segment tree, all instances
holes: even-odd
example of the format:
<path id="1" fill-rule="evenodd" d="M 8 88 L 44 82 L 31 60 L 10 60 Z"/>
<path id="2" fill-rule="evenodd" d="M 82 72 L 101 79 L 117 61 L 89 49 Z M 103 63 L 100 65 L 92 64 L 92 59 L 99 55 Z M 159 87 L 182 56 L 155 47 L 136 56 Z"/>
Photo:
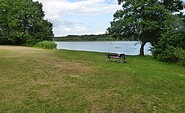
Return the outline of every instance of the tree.
<path id="1" fill-rule="evenodd" d="M 108 29 L 110 34 L 114 35 L 112 36 L 116 35 L 122 38 L 137 37 L 141 42 L 140 55 L 144 55 L 144 46 L 147 42 L 151 42 L 153 43 L 158 39 L 155 37 L 159 37 L 160 36 L 160 32 L 165 29 L 164 21 L 167 16 L 169 13 L 165 10 L 164 6 L 160 4 L 157 0 L 125 0 L 122 7 L 124 8 L 118 11 L 114 14 L 114 19 L 112 23 L 111 21 L 111 27 Z"/>
<path id="2" fill-rule="evenodd" d="M 174 11 L 179 12 L 180 9 L 181 11 L 184 7 L 184 4 L 182 0 L 158 0 L 158 2 L 160 2 L 163 6 L 164 4 L 165 8 L 171 11 Z M 127 1 L 128 0 L 118 0 L 118 4 L 121 4 Z"/>
<path id="3" fill-rule="evenodd" d="M 152 53 L 153 57 L 157 59 L 158 60 L 166 62 L 179 62 L 183 65 L 185 66 L 185 28 L 185 16 L 181 14 L 177 15 L 174 16 L 173 22 L 169 22 L 171 23 L 171 27 L 167 30 L 167 32 L 162 33 L 161 37 L 158 43 L 152 47 Z"/>
<path id="4" fill-rule="evenodd" d="M 42 9 L 42 4 L 41 4 L 38 2 L 34 2 L 31 0 L 1 0 L 0 5 L 0 42 L 1 40 L 0 44 L 5 44 L 24 45 L 33 45 L 40 41 L 47 40 L 52 40 L 53 36 L 52 28 L 52 24 L 46 20 L 44 20 L 44 13 Z"/>
<path id="5" fill-rule="evenodd" d="M 108 30 L 110 34 L 114 37 L 127 38 L 132 37 L 136 37 L 142 42 L 140 50 L 140 55 L 144 55 L 144 46 L 146 42 L 150 42 L 154 45 L 158 40 L 162 32 L 165 32 L 168 28 L 170 24 L 165 20 L 171 20 L 173 15 L 170 11 L 176 11 L 182 9 L 180 2 L 177 0 L 171 0 L 169 5 L 167 1 L 168 0 L 160 0 L 162 1 L 156 0 L 118 0 L 118 4 L 122 4 L 123 9 L 119 10 L 114 14 L 114 18 L 112 22 L 111 21 L 111 26 Z M 172 4 L 173 4 L 174 3 L 173 7 L 166 7 Z"/>

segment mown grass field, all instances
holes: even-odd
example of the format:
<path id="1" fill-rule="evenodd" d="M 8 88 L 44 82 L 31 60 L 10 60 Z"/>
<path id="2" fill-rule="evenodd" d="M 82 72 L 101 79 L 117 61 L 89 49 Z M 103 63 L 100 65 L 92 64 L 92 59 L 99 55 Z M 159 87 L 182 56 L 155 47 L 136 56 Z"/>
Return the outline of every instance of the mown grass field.
<path id="1" fill-rule="evenodd" d="M 59 50 L 47 50 L 23 47 L 4 46 L 0 46 L 0 112 L 19 113 L 43 113 L 41 112 L 50 113 L 83 113 L 81 112 L 92 113 L 185 113 L 185 68 L 177 65 L 164 63 L 155 60 L 150 56 L 143 57 L 137 56 L 127 56 L 127 64 L 122 64 L 118 62 L 105 62 L 105 54 L 101 53 L 75 51 Z"/>

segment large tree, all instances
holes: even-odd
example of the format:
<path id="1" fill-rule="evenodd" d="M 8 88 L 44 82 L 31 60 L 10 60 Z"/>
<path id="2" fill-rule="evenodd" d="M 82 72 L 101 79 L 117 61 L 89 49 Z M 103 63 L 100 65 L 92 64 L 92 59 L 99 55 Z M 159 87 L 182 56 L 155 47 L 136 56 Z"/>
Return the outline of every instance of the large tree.
<path id="1" fill-rule="evenodd" d="M 118 4 L 122 4 L 123 9 L 117 11 L 114 15 L 114 19 L 111 23 L 111 27 L 107 29 L 111 35 L 116 37 L 123 38 L 136 37 L 142 42 L 140 50 L 140 55 L 144 55 L 144 45 L 148 42 L 152 42 L 153 44 L 157 41 L 160 36 L 161 32 L 165 31 L 168 27 L 169 23 L 165 20 L 171 20 L 173 15 L 171 14 L 170 10 L 178 11 L 177 10 L 178 8 L 174 9 L 175 6 L 169 10 L 165 7 L 169 6 L 166 4 L 166 0 L 161 1 L 157 0 L 118 0 Z M 180 7 L 181 8 L 179 4 L 178 3 L 179 9 Z"/>
<path id="2" fill-rule="evenodd" d="M 52 24 L 48 21 L 44 19 L 45 14 L 44 13 L 42 9 L 42 4 L 41 4 L 38 2 L 34 2 L 31 0 L 0 0 L 0 44 L 6 44 L 23 45 L 27 44 L 28 45 L 33 45 L 38 42 L 40 41 L 47 40 L 52 40 L 53 36 L 52 28 Z"/>

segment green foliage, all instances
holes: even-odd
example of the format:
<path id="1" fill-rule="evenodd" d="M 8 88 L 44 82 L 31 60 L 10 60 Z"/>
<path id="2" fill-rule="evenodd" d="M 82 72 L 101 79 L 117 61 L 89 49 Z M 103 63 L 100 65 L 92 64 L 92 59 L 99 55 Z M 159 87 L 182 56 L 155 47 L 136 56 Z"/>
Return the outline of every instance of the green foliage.
<path id="1" fill-rule="evenodd" d="M 177 62 L 181 59 L 178 57 L 182 55 L 179 54 L 181 54 L 182 48 L 176 48 L 172 46 L 168 45 L 164 45 L 166 46 L 165 49 L 162 49 L 160 48 L 154 52 L 153 53 L 154 57 L 161 61 L 170 62 Z M 158 52 L 158 54 L 154 53 L 157 52 Z"/>
<path id="2" fill-rule="evenodd" d="M 54 42 L 48 41 L 41 41 L 43 42 L 38 42 L 34 47 L 46 49 L 56 49 L 56 45 L 57 46 Z"/>
<path id="3" fill-rule="evenodd" d="M 1 0 L 0 5 L 0 44 L 23 45 L 33 45 L 40 41 L 46 40 L 50 40 L 51 41 L 53 37 L 52 26 L 52 24 L 46 20 L 44 20 L 44 13 L 42 9 L 42 4 L 41 4 L 38 2 L 34 2 L 31 0 Z"/>
<path id="4" fill-rule="evenodd" d="M 171 27 L 170 26 L 167 32 L 163 32 L 162 36 L 159 40 L 153 47 L 152 51 L 154 58 L 155 58 L 161 61 L 168 62 L 176 62 L 180 63 L 180 64 L 185 66 L 185 29 L 184 31 L 185 25 L 185 20 L 184 22 L 185 16 L 181 14 L 176 15 L 178 16 L 174 16 L 174 22 L 172 22 Z"/>
<path id="5" fill-rule="evenodd" d="M 184 5 L 183 0 L 163 0 L 161 1 L 162 3 L 165 7 L 167 9 L 174 12 L 179 12 L 179 11 L 184 9 Z"/>
<path id="6" fill-rule="evenodd" d="M 160 48 L 155 47 L 155 49 L 153 49 L 153 54 L 154 58 L 156 58 L 158 60 L 166 62 L 172 62 L 176 63 L 178 62 L 184 66 L 185 66 L 185 50 L 182 49 L 182 48 L 170 46 L 171 45 L 166 45 L 166 47 L 162 49 Z"/>
<path id="7" fill-rule="evenodd" d="M 165 8 L 171 11 L 179 12 L 179 10 L 183 10 L 184 6 L 184 4 L 182 0 L 158 0 L 161 4 L 165 6 Z M 128 0 L 118 0 L 118 4 L 121 4 L 125 2 L 126 1 Z M 152 2 L 156 2 L 156 0 L 149 0 Z"/>
<path id="8" fill-rule="evenodd" d="M 171 30 L 166 33 L 164 33 L 160 39 L 160 40 L 157 44 L 153 46 L 152 51 L 153 57 L 161 61 L 168 62 L 180 62 L 183 66 L 185 62 L 185 45 L 184 47 L 185 42 L 185 38 L 183 34 L 178 32 L 174 32 Z"/>
<path id="9" fill-rule="evenodd" d="M 181 49 L 180 50 L 178 56 L 179 60 L 179 64 L 183 65 L 185 68 L 185 50 Z"/>

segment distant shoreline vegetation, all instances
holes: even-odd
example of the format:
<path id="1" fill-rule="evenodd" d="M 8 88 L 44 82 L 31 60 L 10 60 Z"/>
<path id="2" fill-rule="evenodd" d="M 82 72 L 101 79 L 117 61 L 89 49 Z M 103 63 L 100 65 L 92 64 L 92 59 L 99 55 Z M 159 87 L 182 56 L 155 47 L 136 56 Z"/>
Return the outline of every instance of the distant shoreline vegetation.
<path id="1" fill-rule="evenodd" d="M 60 37 L 54 37 L 54 39 L 52 40 L 57 41 L 135 41 L 137 40 L 133 38 L 125 39 L 122 38 L 122 39 L 118 37 L 119 38 L 114 38 L 107 34 L 99 34 L 97 35 L 71 35 Z"/>

